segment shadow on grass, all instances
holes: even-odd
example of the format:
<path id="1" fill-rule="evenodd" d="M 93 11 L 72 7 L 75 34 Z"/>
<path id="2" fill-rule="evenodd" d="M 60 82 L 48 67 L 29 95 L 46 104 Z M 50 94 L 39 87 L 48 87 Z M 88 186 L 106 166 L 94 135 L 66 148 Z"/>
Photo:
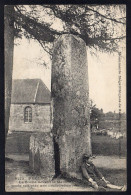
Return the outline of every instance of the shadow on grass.
<path id="1" fill-rule="evenodd" d="M 123 185 L 126 185 L 127 183 L 127 174 L 126 170 L 120 169 L 113 169 L 113 170 L 111 169 L 99 168 L 99 170 L 108 181 L 111 181 L 109 182 L 115 185 L 121 185 L 119 186 Z"/>
<path id="2" fill-rule="evenodd" d="M 68 174 L 64 173 L 65 174 L 61 174 L 58 178 L 60 178 L 66 180 L 68 182 L 74 182 L 72 183 L 76 186 L 80 186 L 85 187 L 87 188 L 87 187 L 91 188 L 91 186 L 89 182 L 87 180 L 83 179 L 79 179 L 72 177 L 71 178 Z"/>
<path id="3" fill-rule="evenodd" d="M 5 160 L 6 164 L 5 171 L 6 176 L 16 173 L 20 170 L 21 172 L 25 174 L 29 177 L 30 176 L 34 177 L 39 175 L 41 177 L 39 174 L 36 174 L 31 171 L 29 166 L 29 162 L 27 161 L 16 161 L 12 159 L 6 158 Z M 99 170 L 107 180 L 111 182 L 113 184 L 118 185 L 122 185 L 126 184 L 126 170 L 119 169 L 115 169 L 111 170 L 112 169 L 99 168 Z M 84 188 L 88 188 L 92 189 L 90 183 L 84 179 L 78 179 L 73 177 L 73 178 L 68 176 L 67 174 L 63 174 L 58 177 L 54 178 L 57 180 L 63 179 L 68 182 L 72 182 L 74 185 L 75 186 L 80 186 Z M 53 180 L 52 181 L 53 183 Z"/>

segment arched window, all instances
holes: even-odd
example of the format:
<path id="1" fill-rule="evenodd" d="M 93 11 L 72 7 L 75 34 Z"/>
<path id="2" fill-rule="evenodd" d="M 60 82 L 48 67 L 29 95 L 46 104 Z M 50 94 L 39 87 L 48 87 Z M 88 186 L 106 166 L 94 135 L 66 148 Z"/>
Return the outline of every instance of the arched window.
<path id="1" fill-rule="evenodd" d="M 28 122 L 26 123 L 32 122 L 32 108 L 28 106 L 26 108 L 25 106 L 24 115 L 24 122 Z"/>

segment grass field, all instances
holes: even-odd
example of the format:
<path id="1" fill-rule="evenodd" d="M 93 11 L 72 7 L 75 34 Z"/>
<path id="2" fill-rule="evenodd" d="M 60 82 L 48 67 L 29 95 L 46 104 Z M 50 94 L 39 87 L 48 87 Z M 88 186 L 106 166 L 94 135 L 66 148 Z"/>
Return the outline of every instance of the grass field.
<path id="1" fill-rule="evenodd" d="M 100 135 L 96 135 L 92 134 L 91 138 L 92 146 L 92 150 L 93 154 L 97 156 L 96 159 L 97 159 L 99 155 L 104 156 L 103 158 L 101 157 L 99 164 L 102 166 L 99 169 L 106 179 L 112 183 L 113 184 L 118 185 L 122 185 L 126 184 L 126 169 L 119 167 L 112 169 L 113 164 L 109 167 L 107 166 L 109 166 L 107 162 L 107 155 L 111 159 L 111 163 L 114 163 L 113 159 L 112 161 L 113 155 L 115 159 L 119 154 L 119 140 L 111 138 L 108 136 Z M 27 156 L 29 152 L 29 141 L 30 135 L 33 133 L 29 132 L 28 133 L 22 132 L 16 132 L 14 133 L 9 135 L 7 140 L 6 153 L 16 153 L 16 158 L 17 160 L 10 161 L 6 161 L 5 166 L 5 171 L 6 175 L 5 179 L 6 183 L 6 187 L 12 183 L 16 183 L 16 176 L 20 175 L 21 176 L 28 179 L 28 177 L 33 173 L 30 173 L 29 162 L 27 161 L 18 160 L 17 155 L 22 156 L 22 153 L 25 153 Z M 83 186 L 83 184 L 77 184 L 76 186 L 74 182 L 72 182 L 64 180 L 64 185 L 68 185 L 68 190 L 72 189 L 73 186 L 75 190 L 79 189 L 80 191 L 85 190 L 90 190 L 88 186 Z M 122 138 L 121 141 L 121 156 L 126 156 L 126 138 Z M 58 181 L 61 185 L 61 179 L 58 179 Z M 119 165 L 120 161 L 118 158 L 118 163 Z M 56 186 L 55 180 L 52 182 L 54 182 Z M 50 183 L 47 185 L 51 185 Z M 11 189 L 9 190 L 12 190 L 12 186 Z M 104 164 L 105 166 L 102 165 Z M 36 183 L 37 185 L 37 180 Z"/>
<path id="2" fill-rule="evenodd" d="M 29 181 L 29 185 L 33 185 L 30 182 L 35 182 L 35 185 L 39 185 L 41 184 L 39 181 L 43 180 L 42 181 L 43 186 L 44 185 L 48 185 L 49 188 L 54 182 L 54 184 L 51 191 L 56 191 L 58 190 L 57 186 L 61 189 L 63 189 L 64 190 L 67 185 L 68 187 L 68 191 L 70 191 L 73 189 L 81 191 L 86 190 L 84 191 L 89 191 L 90 189 L 88 185 L 83 183 L 82 181 L 78 183 L 74 179 L 68 180 L 60 178 L 57 178 L 51 181 L 52 182 L 47 182 L 44 178 L 40 178 L 42 177 L 31 172 L 29 166 L 29 162 L 27 161 L 17 161 L 9 159 L 6 159 L 5 164 L 5 174 L 6 172 L 5 178 L 5 182 L 6 190 L 12 191 L 19 191 L 23 190 L 23 187 L 20 186 L 19 188 L 14 186 L 20 185 L 19 182 L 24 182 L 25 180 L 27 185 L 28 181 Z M 126 184 L 126 170 L 124 169 L 112 169 L 101 167 L 99 169 L 105 178 L 113 184 L 122 186 Z M 44 191 L 44 188 L 40 188 L 39 187 L 40 191 Z M 29 190 L 31 190 L 31 188 L 27 188 L 27 192 Z M 110 190 L 108 189 L 108 191 L 112 191 Z"/>
<path id="3" fill-rule="evenodd" d="M 30 137 L 32 133 L 33 132 L 13 132 L 13 133 L 7 136 L 6 147 L 5 149 L 6 153 L 29 153 L 29 143 Z"/>
<path id="4" fill-rule="evenodd" d="M 126 138 L 117 139 L 113 138 L 111 138 L 108 136 L 100 135 L 96 135 L 92 134 L 91 138 L 92 146 L 92 153 L 95 155 L 117 155 L 122 154 L 120 155 L 126 157 Z"/>
<path id="5" fill-rule="evenodd" d="M 92 153 L 95 155 L 118 155 L 120 154 L 119 149 L 119 143 L 121 147 L 121 154 L 122 156 L 126 156 L 126 138 L 121 138 L 121 140 L 112 138 L 108 137 L 110 136 L 98 135 L 92 134 L 91 138 L 92 146 Z M 8 135 L 6 149 L 6 153 L 29 153 L 29 140 L 32 133 L 30 132 L 15 132 L 15 133 Z"/>

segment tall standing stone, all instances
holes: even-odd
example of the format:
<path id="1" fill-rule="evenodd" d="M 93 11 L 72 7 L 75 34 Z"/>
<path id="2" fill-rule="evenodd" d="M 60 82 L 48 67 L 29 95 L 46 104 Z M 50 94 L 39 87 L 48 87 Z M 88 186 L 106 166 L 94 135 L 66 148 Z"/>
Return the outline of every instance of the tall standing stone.
<path id="1" fill-rule="evenodd" d="M 85 42 L 80 38 L 76 36 L 69 34 L 64 34 L 58 38 L 54 44 L 53 56 L 52 63 L 52 87 L 53 109 L 53 134 L 57 141 L 59 146 L 60 156 L 60 169 L 62 173 L 66 173 L 72 176 L 77 176 L 80 170 L 80 166 L 83 154 L 86 153 L 91 154 L 90 126 L 89 107 L 89 99 L 88 78 L 87 55 Z"/>

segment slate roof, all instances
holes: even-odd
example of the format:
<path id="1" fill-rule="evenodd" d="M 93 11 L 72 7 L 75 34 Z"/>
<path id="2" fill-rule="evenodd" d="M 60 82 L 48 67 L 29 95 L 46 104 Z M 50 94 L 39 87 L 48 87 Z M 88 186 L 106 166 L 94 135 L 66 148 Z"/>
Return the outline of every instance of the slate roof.
<path id="1" fill-rule="evenodd" d="M 41 79 L 14 79 L 12 83 L 12 94 L 11 103 L 50 103 L 51 94 L 49 90 L 46 86 Z"/>

